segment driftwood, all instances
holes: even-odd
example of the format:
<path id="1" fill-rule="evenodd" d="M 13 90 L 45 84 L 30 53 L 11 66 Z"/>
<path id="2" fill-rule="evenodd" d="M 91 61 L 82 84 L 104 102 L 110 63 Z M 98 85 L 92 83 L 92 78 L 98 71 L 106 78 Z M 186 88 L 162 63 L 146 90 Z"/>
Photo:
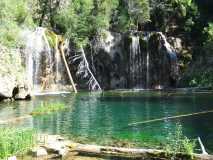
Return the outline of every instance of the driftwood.
<path id="1" fill-rule="evenodd" d="M 123 157 L 123 159 L 127 158 L 132 159 L 169 159 L 174 155 L 171 153 L 166 153 L 166 152 L 162 150 L 152 149 L 144 149 L 124 148 L 112 147 L 106 146 L 88 145 L 78 144 L 74 144 L 76 145 L 72 145 L 73 149 L 73 151 L 77 152 L 80 154 L 93 156 L 104 157 L 116 157 L 122 159 Z M 188 160 L 186 159 L 205 160 L 213 160 L 213 155 L 199 154 L 188 155 L 183 153 L 178 153 L 174 156 L 177 157 L 174 159 L 179 159 L 184 160 L 182 159 Z"/>
<path id="2" fill-rule="evenodd" d="M 205 111 L 193 113 L 180 115 L 167 117 L 160 118 L 151 120 L 144 121 L 140 122 L 136 122 L 128 124 L 128 126 L 133 126 L 143 124 L 151 123 L 161 121 L 172 119 L 182 118 L 184 117 L 195 116 L 204 114 L 213 113 L 213 110 L 207 110 L 209 111 Z"/>
<path id="3" fill-rule="evenodd" d="M 78 60 L 80 60 L 80 62 L 78 66 L 78 69 L 76 73 L 77 76 L 80 76 L 85 79 L 89 79 L 88 82 L 89 89 L 92 91 L 102 91 L 102 90 L 97 80 L 90 69 L 89 64 L 86 57 L 83 47 L 80 47 L 80 50 L 81 54 L 78 54 L 74 56 L 73 57 L 72 61 L 74 62 Z"/>
<path id="4" fill-rule="evenodd" d="M 62 42 L 59 46 L 60 51 L 65 65 L 69 78 L 75 93 L 77 93 L 77 90 L 73 79 L 71 73 L 67 62 L 65 57 L 64 52 L 63 44 Z"/>
<path id="5" fill-rule="evenodd" d="M 202 153 L 202 154 L 207 155 L 208 155 L 208 154 L 205 149 L 205 148 L 200 138 L 201 137 L 198 137 L 198 141 L 201 147 Z"/>

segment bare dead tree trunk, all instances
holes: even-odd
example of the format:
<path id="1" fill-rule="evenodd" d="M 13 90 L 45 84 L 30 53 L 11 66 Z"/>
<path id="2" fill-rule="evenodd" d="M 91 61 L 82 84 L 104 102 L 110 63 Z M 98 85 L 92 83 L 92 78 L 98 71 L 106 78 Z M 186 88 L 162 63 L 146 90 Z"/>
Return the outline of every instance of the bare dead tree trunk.
<path id="1" fill-rule="evenodd" d="M 64 51 L 64 47 L 62 43 L 60 44 L 59 45 L 59 49 L 61 53 L 63 59 L 67 72 L 68 75 L 73 88 L 75 93 L 77 93 L 77 90 L 73 79 L 71 73 L 67 62 L 65 56 Z"/>

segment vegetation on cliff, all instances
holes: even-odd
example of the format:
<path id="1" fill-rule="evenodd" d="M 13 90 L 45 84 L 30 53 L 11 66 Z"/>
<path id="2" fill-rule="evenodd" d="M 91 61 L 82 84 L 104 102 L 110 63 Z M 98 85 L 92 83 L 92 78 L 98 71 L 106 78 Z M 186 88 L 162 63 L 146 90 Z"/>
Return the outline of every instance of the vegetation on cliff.
<path id="1" fill-rule="evenodd" d="M 27 2 L 29 1 L 23 0 L 18 1 L 14 0 L 1 0 L 0 4 L 1 8 L 0 15 L 0 43 L 3 45 L 11 48 L 12 47 L 16 47 L 20 45 L 20 42 L 18 38 L 19 36 L 20 30 L 26 27 L 30 27 L 34 26 L 34 23 L 31 14 L 30 5 L 31 4 Z"/>
<path id="2" fill-rule="evenodd" d="M 57 0 L 53 1 L 49 0 L 22 0 L 18 1 L 14 0 L 2 0 L 0 3 L 1 8 L 0 15 L 0 43 L 5 46 L 12 48 L 21 46 L 21 42 L 19 39 L 19 32 L 26 28 L 31 28 L 37 26 L 42 26 L 50 29 L 59 34 L 61 34 L 72 40 L 77 46 L 82 46 L 86 47 L 99 36 L 102 36 L 105 30 L 109 30 L 118 32 L 135 31 L 160 31 L 165 33 L 171 37 L 177 37 L 181 39 L 183 47 L 179 56 L 181 69 L 183 74 L 182 78 L 181 85 L 186 86 L 193 84 L 193 86 L 209 86 L 213 85 L 210 67 L 212 63 L 212 50 L 213 36 L 212 32 L 213 28 L 212 21 L 212 13 L 211 9 L 213 5 L 212 1 L 208 0 L 203 1 L 199 0 L 136 0 L 132 1 L 126 0 L 69 0 Z M 195 72 L 193 68 L 199 68 L 201 73 L 205 70 L 207 71 L 200 75 L 195 76 Z M 207 57 L 208 63 L 204 63 Z M 202 61 L 198 62 L 199 58 Z"/>

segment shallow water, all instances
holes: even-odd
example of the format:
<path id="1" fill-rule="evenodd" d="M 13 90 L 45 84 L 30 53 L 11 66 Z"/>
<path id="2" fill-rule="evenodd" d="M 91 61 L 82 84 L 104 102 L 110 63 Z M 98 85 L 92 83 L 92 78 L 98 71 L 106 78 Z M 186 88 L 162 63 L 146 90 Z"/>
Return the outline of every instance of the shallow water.
<path id="1" fill-rule="evenodd" d="M 173 133 L 177 122 L 183 126 L 183 133 L 190 138 L 202 137 L 201 138 L 207 150 L 211 153 L 213 153 L 213 113 L 206 114 L 156 122 L 131 126 L 127 125 L 131 123 L 144 121 L 159 118 L 184 114 L 192 113 L 209 110 L 213 110 L 213 94 L 196 94 L 176 93 L 148 92 L 141 92 L 117 92 L 95 93 L 80 93 L 76 95 L 70 94 L 36 96 L 30 101 L 21 101 L 0 103 L 0 119 L 5 120 L 16 117 L 27 115 L 37 106 L 41 103 L 51 103 L 60 102 L 65 103 L 68 109 L 51 115 L 39 116 L 32 118 L 25 119 L 24 121 L 19 121 L 12 125 L 34 128 L 42 132 L 46 132 L 52 134 L 61 134 L 74 137 L 82 137 L 87 140 L 92 142 L 101 143 L 115 139 L 126 140 L 131 142 L 136 141 L 142 143 L 145 141 L 155 143 L 164 142 L 169 133 Z"/>

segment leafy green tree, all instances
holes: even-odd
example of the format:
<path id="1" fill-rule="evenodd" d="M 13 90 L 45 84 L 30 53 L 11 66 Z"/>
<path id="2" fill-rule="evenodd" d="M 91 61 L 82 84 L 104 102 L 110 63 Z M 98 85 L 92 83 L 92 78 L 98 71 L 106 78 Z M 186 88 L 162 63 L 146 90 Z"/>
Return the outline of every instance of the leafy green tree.
<path id="1" fill-rule="evenodd" d="M 53 28 L 55 27 L 54 18 L 57 14 L 59 10 L 59 9 L 63 9 L 64 6 L 68 4 L 64 3 L 67 1 L 65 0 L 34 0 L 36 1 L 32 1 L 33 16 L 34 20 L 38 23 L 39 26 L 51 27 Z"/>
<path id="2" fill-rule="evenodd" d="M 118 6 L 113 18 L 113 22 L 112 26 L 115 28 L 111 28 L 114 30 L 120 32 L 124 32 L 130 30 L 138 30 L 139 26 L 149 21 L 150 17 L 150 12 L 149 1 L 147 0 L 119 0 L 119 6 Z"/>
<path id="3" fill-rule="evenodd" d="M 88 42 L 88 40 L 91 35 L 92 27 L 93 27 L 91 14 L 94 7 L 94 5 L 93 0 L 74 0 L 70 2 L 70 3 L 67 7 L 62 10 L 60 10 L 58 15 L 55 16 L 55 22 L 56 24 L 66 36 L 67 38 L 71 38 L 78 46 L 82 45 L 86 45 Z"/>
<path id="4" fill-rule="evenodd" d="M 18 37 L 20 29 L 27 26 L 29 27 L 34 25 L 30 12 L 28 0 L 18 0 L 20 1 L 14 0 L 1 0 L 0 3 L 1 8 L 0 13 L 0 43 L 8 47 L 17 47 L 19 40 L 18 42 Z"/>
<path id="5" fill-rule="evenodd" d="M 171 18 L 169 17 L 172 17 L 174 13 L 172 5 L 170 0 L 150 0 L 150 16 L 152 29 L 155 30 L 165 31 L 166 29 L 166 27 Z"/>
<path id="6" fill-rule="evenodd" d="M 149 9 L 149 1 L 147 0 L 129 0 L 128 3 L 128 11 L 130 19 L 130 21 L 132 25 L 137 27 L 137 29 L 139 24 L 147 22 L 147 19 L 148 21 L 150 17 L 149 12 L 150 14 Z"/>
<path id="7" fill-rule="evenodd" d="M 92 38 L 92 36 L 99 34 L 104 30 L 109 29 L 110 26 L 111 16 L 116 8 L 118 4 L 117 0 L 110 1 L 112 0 L 73 0 L 69 5 L 68 7 L 60 11 L 58 15 L 55 16 L 55 22 L 60 29 L 65 33 L 67 37 L 73 39 L 76 44 L 81 45 L 85 45 L 89 42 L 87 41 Z"/>
<path id="8" fill-rule="evenodd" d="M 206 36 L 206 41 L 204 43 L 204 50 L 207 56 L 208 55 L 212 55 L 213 51 L 213 23 L 209 23 L 207 27 L 204 28 L 204 33 Z"/>
<path id="9" fill-rule="evenodd" d="M 208 42 L 209 42 L 213 41 L 213 21 L 211 24 L 211 21 L 208 25 L 208 27 L 205 27 L 204 30 L 204 34 L 206 34 L 207 38 L 206 38 Z"/>
<path id="10" fill-rule="evenodd" d="M 98 33 L 110 28 L 110 24 L 112 19 L 113 14 L 117 8 L 119 4 L 119 1 L 117 0 L 94 0 L 94 6 L 92 14 L 92 16 L 94 27 L 94 32 Z"/>
<path id="11" fill-rule="evenodd" d="M 130 16 L 128 12 L 128 8 L 127 8 L 125 3 L 123 2 L 125 1 L 120 1 L 119 5 L 113 17 L 112 21 L 112 25 L 111 29 L 115 31 L 121 32 L 125 32 L 125 31 L 129 30 L 130 24 Z"/>
<path id="12" fill-rule="evenodd" d="M 198 8 L 195 2 L 191 0 L 150 0 L 151 12 L 150 10 L 152 24 L 153 24 L 156 29 L 166 32 L 171 28 L 178 28 L 179 31 L 187 32 L 190 33 L 197 20 L 199 16 Z"/>

